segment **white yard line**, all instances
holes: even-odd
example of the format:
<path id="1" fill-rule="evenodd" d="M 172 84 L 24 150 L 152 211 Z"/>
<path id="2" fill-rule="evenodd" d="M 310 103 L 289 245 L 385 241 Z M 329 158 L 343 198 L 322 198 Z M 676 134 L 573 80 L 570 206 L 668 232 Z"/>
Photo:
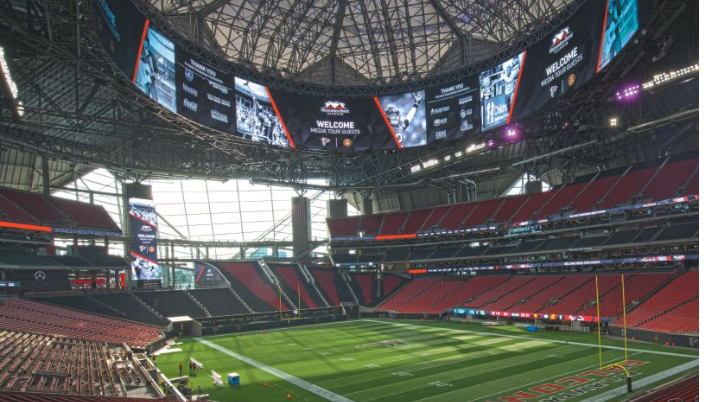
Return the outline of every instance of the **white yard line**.
<path id="1" fill-rule="evenodd" d="M 682 372 L 693 368 L 699 366 L 699 359 L 692 361 L 649 376 L 633 382 L 633 386 L 638 388 L 650 385 Z M 603 402 L 619 396 L 627 393 L 626 385 L 606 392 L 602 394 L 586 399 L 585 402 Z"/>
<path id="2" fill-rule="evenodd" d="M 527 336 L 502 334 L 487 332 L 435 327 L 416 324 L 396 323 L 370 319 L 361 319 L 358 321 L 365 321 L 379 323 L 394 326 L 402 326 L 412 328 L 432 328 L 442 330 L 448 332 L 478 334 L 489 336 L 538 341 L 567 345 L 590 347 L 597 348 L 598 344 L 591 344 L 576 342 L 569 342 L 558 340 L 545 339 Z M 627 348 L 628 351 L 677 357 L 682 357 L 692 359 L 698 359 L 698 356 L 668 352 L 649 350 L 631 348 Z M 625 349 L 621 347 L 609 346 L 603 346 L 603 349 L 616 350 L 624 351 Z"/>
<path id="3" fill-rule="evenodd" d="M 308 391 L 328 400 L 334 402 L 353 402 L 352 400 L 301 379 L 245 356 L 241 355 L 222 346 L 216 344 L 203 338 L 196 338 L 198 342 L 203 344 L 234 358 L 268 373 Z"/>

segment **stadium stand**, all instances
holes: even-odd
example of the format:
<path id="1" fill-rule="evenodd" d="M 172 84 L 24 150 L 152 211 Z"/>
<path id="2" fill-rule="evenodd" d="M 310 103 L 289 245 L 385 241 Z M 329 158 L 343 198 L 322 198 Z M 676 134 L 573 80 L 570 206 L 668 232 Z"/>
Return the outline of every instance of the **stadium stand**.
<path id="1" fill-rule="evenodd" d="M 248 304 L 252 310 L 256 312 L 273 311 L 277 310 L 279 305 L 277 289 L 269 283 L 269 279 L 261 277 L 257 263 L 253 262 L 216 262 L 214 265 L 220 269 L 231 284 L 233 288 Z"/>
<path id="2" fill-rule="evenodd" d="M 699 401 L 699 395 L 700 379 L 699 374 L 695 374 L 680 379 L 657 389 L 652 390 L 641 396 L 631 399 L 631 402 L 695 402 Z"/>
<path id="3" fill-rule="evenodd" d="M 250 312 L 247 309 L 235 296 L 229 289 L 221 288 L 216 288 L 212 289 L 195 289 L 189 291 L 204 307 L 208 309 L 212 316 L 217 316 L 241 314 L 246 314 Z"/>
<path id="4" fill-rule="evenodd" d="M 699 331 L 698 304 L 694 303 L 698 300 L 699 290 L 699 271 L 693 270 L 676 277 L 669 283 L 636 307 L 627 315 L 627 327 L 649 329 L 660 332 L 673 332 L 678 329 L 682 329 L 682 332 L 695 333 Z M 621 321 L 616 321 L 614 325 L 622 325 Z"/>
<path id="5" fill-rule="evenodd" d="M 142 347 L 160 339 L 159 328 L 79 312 L 43 303 L 28 300 L 12 299 L 0 300 L 0 328 L 8 330 L 54 335 L 61 335 L 73 338 L 113 343 L 125 343 L 134 347 Z"/>
<path id="6" fill-rule="evenodd" d="M 104 305 L 117 312 L 117 317 L 126 319 L 150 325 L 164 327 L 170 322 L 166 319 L 154 314 L 130 294 L 126 293 L 87 293 L 85 297 Z"/>
<path id="7" fill-rule="evenodd" d="M 313 267 L 307 267 L 316 280 L 320 289 L 329 297 L 325 299 L 332 305 L 339 305 L 343 302 L 355 302 L 354 298 L 342 279 L 338 270 L 336 269 L 328 269 Z"/>
<path id="8" fill-rule="evenodd" d="M 157 401 L 157 399 L 145 398 L 101 396 L 53 395 L 54 394 L 36 393 L 30 393 L 10 392 L 0 391 L 0 402 L 96 402 L 148 402 Z"/>
<path id="9" fill-rule="evenodd" d="M 304 281 L 300 280 L 300 274 L 297 270 L 297 266 L 287 265 L 281 265 L 271 264 L 269 265 L 281 282 L 281 285 L 286 294 L 297 304 L 298 296 L 297 294 L 299 290 L 303 308 L 310 308 L 325 307 L 321 297 Z"/>
<path id="10" fill-rule="evenodd" d="M 179 291 L 164 290 L 162 291 L 150 291 L 136 292 L 135 295 L 145 302 L 152 308 L 166 317 L 189 316 L 194 318 L 205 317 L 205 313 L 189 296 L 185 291 Z"/>
<path id="11" fill-rule="evenodd" d="M 398 293 L 378 306 L 377 309 L 382 310 L 396 311 L 407 303 L 411 301 L 433 286 L 440 284 L 442 280 L 435 278 L 423 278 L 419 279 L 416 279 L 412 281 L 406 286 L 401 289 Z"/>
<path id="12" fill-rule="evenodd" d="M 697 194 L 698 186 L 695 172 L 700 161 L 693 152 L 677 156 L 662 158 L 613 169 L 601 173 L 579 177 L 575 182 L 538 194 L 513 196 L 460 204 L 444 205 L 433 208 L 381 215 L 327 219 L 328 227 L 332 236 L 349 235 L 357 235 L 362 220 L 377 222 L 392 216 L 388 221 L 392 223 L 382 229 L 382 234 L 416 233 L 434 230 L 453 230 L 481 225 L 491 219 L 497 222 L 521 222 L 531 218 L 536 219 L 545 218 L 551 215 L 564 214 L 572 212 L 588 212 L 600 208 L 607 208 L 620 204 L 628 203 L 634 197 L 644 192 L 644 199 L 661 200 L 677 196 L 685 184 L 690 182 L 682 195 Z M 404 225 L 396 231 L 392 229 L 406 216 Z M 368 228 L 375 231 L 375 224 Z"/>
<path id="13" fill-rule="evenodd" d="M 3 356 L 0 362 L 0 386 L 4 392 L 0 394 L 0 401 L 7 395 L 5 391 L 44 392 L 83 395 L 120 395 L 124 390 L 145 387 L 146 381 L 131 361 L 126 360 L 127 350 L 120 345 L 110 346 L 106 342 L 101 342 L 16 331 L 0 331 L 0 348 Z"/>

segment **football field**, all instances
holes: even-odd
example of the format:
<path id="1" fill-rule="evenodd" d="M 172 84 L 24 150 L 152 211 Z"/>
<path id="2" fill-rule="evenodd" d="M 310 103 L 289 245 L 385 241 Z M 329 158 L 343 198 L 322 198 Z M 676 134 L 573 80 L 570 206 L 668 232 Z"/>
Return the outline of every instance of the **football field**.
<path id="1" fill-rule="evenodd" d="M 618 366 L 599 370 L 597 336 L 592 334 L 548 332 L 531 333 L 510 327 L 493 328 L 457 323 L 364 319 L 279 330 L 181 339 L 180 350 L 157 356 L 157 365 L 170 378 L 178 376 L 178 363 L 183 362 L 186 375 L 189 357 L 196 358 L 205 368 L 189 380 L 196 391 L 198 385 L 216 401 L 286 401 L 289 393 L 293 400 L 308 401 L 368 402 L 373 401 L 409 402 L 492 401 L 625 401 L 625 374 Z M 630 341 L 627 366 L 632 374 L 635 391 L 650 389 L 699 369 L 698 351 Z M 624 360 L 623 340 L 603 339 L 603 366 Z M 214 370 L 225 378 L 229 372 L 239 372 L 242 385 L 238 388 L 213 386 L 209 370 Z"/>

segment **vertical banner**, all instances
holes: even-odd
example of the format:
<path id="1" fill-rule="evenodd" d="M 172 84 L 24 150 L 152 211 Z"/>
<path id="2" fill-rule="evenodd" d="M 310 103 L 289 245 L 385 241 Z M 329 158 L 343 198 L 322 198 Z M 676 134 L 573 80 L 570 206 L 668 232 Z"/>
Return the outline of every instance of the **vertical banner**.
<path id="1" fill-rule="evenodd" d="M 139 281 L 160 281 L 162 277 L 161 269 L 158 264 L 157 249 L 157 235 L 158 231 L 157 218 L 154 201 L 142 198 L 129 198 L 129 217 L 131 241 L 130 249 L 131 261 L 132 279 Z"/>

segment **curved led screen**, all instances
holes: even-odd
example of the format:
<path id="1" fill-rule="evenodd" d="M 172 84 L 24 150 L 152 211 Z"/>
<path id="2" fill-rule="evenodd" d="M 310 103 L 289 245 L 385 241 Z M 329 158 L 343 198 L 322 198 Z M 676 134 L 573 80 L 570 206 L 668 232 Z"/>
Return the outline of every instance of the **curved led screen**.
<path id="1" fill-rule="evenodd" d="M 136 87 L 165 108 L 186 118 L 216 130 L 255 142 L 295 149 L 348 151 L 389 150 L 423 146 L 464 138 L 503 126 L 540 110 L 549 103 L 566 95 L 590 80 L 610 62 L 631 41 L 651 3 L 628 0 L 586 1 L 556 30 L 527 49 L 480 73 L 445 85 L 429 87 L 419 91 L 368 98 L 305 95 L 272 88 L 227 73 L 197 58 L 173 42 L 148 20 L 128 0 L 93 0 L 91 4 L 99 37 L 111 58 Z"/>

